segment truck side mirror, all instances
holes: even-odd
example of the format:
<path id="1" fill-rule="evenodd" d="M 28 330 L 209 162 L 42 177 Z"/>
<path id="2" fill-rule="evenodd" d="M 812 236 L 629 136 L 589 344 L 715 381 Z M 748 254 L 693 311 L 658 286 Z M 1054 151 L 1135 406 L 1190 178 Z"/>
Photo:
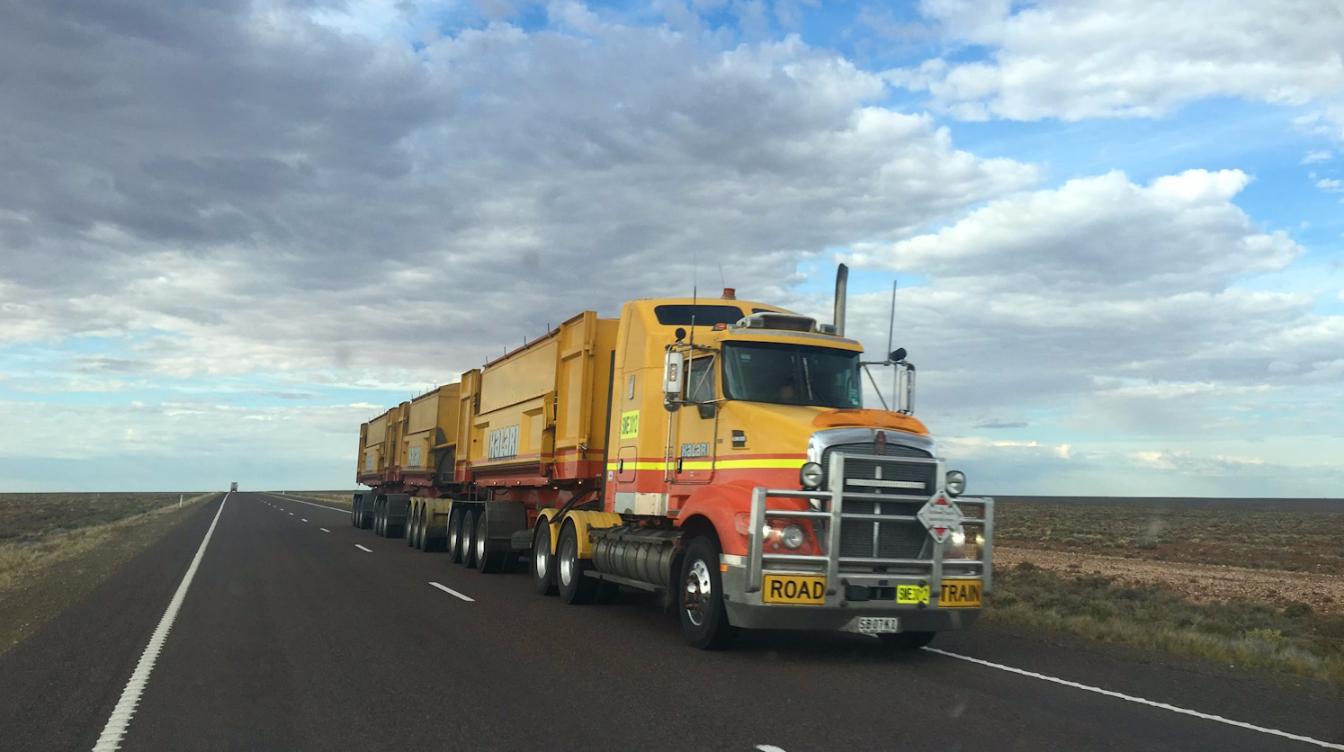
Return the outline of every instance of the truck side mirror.
<path id="1" fill-rule="evenodd" d="M 665 358 L 663 380 L 663 389 L 665 397 L 665 407 L 670 411 L 674 411 L 679 408 L 684 385 L 684 376 L 685 358 L 683 353 L 669 349 L 666 353 Z"/>
<path id="2" fill-rule="evenodd" d="M 898 384 L 896 399 L 898 412 L 908 415 L 914 413 L 915 384 L 916 370 L 913 364 L 906 362 L 896 363 Z"/>

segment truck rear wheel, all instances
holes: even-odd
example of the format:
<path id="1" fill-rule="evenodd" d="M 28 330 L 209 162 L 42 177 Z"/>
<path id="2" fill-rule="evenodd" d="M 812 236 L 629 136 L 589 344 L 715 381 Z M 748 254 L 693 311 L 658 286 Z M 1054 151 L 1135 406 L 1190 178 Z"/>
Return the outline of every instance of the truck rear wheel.
<path id="1" fill-rule="evenodd" d="M 373 530 L 374 534 L 381 537 L 385 535 L 384 531 L 385 515 L 385 503 L 382 501 L 375 501 L 374 510 Z"/>
<path id="2" fill-rule="evenodd" d="M 884 634 L 879 634 L 878 637 L 882 644 L 891 648 L 901 650 L 914 650 L 922 648 L 928 645 L 936 635 L 936 632 L 928 631 L 913 631 L 907 632 Z"/>
<path id="3" fill-rule="evenodd" d="M 533 541 L 531 569 L 535 588 L 540 595 L 552 595 L 556 594 L 555 556 L 551 550 L 551 526 L 545 518 L 540 518 L 538 522 Z"/>
<path id="4" fill-rule="evenodd" d="M 693 539 L 687 548 L 683 561 L 680 580 L 681 588 L 677 596 L 680 606 L 678 610 L 683 635 L 690 644 L 702 650 L 716 650 L 725 648 L 735 635 L 735 631 L 728 621 L 723 600 L 719 545 L 711 537 L 701 536 Z"/>
<path id="5" fill-rule="evenodd" d="M 596 592 L 597 581 L 586 576 L 585 572 L 591 568 L 591 563 L 583 561 L 578 555 L 578 539 L 575 524 L 564 524 L 559 540 L 556 559 L 556 576 L 559 595 L 564 602 L 570 604 L 592 603 Z"/>

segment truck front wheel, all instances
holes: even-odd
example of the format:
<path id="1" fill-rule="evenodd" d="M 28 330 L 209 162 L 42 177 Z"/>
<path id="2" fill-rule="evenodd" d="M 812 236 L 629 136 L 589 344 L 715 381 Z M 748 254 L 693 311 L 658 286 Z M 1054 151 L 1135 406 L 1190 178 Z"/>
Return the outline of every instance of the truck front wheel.
<path id="1" fill-rule="evenodd" d="M 687 548 L 683 561 L 680 581 L 681 589 L 677 596 L 680 605 L 679 614 L 683 635 L 690 644 L 702 650 L 717 650 L 726 647 L 735 635 L 735 631 L 728 621 L 723 601 L 719 546 L 713 538 L 701 536 L 693 539 Z"/>

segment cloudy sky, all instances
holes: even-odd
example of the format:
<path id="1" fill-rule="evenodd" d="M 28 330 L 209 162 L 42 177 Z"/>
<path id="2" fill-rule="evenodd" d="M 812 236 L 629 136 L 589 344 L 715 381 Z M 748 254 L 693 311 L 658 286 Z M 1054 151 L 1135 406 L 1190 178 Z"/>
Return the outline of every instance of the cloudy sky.
<path id="1" fill-rule="evenodd" d="M 1344 496 L 1344 0 L 1205 0 L 1168 7 L 1134 0 L 858 2 L 668 0 L 648 5 L 517 1 L 129 0 L 0 2 L 0 490 L 217 488 L 235 478 L 252 487 L 351 488 L 358 423 L 587 307 L 611 315 L 624 299 L 735 285 L 740 295 L 823 314 L 837 260 L 852 264 L 850 323 L 876 351 L 884 348 L 891 280 L 899 280 L 897 339 L 920 367 L 919 411 L 944 448 L 980 493 Z"/>

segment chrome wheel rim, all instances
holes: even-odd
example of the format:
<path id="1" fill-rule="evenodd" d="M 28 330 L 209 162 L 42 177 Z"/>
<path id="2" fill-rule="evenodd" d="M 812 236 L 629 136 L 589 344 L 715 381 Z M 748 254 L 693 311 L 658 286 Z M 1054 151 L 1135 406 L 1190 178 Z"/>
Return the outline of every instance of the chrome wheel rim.
<path id="1" fill-rule="evenodd" d="M 559 570 L 560 578 L 563 584 L 567 587 L 572 582 L 574 575 L 574 565 L 573 546 L 568 539 L 562 539 L 562 544 L 560 553 Z"/>
<path id="2" fill-rule="evenodd" d="M 704 625 L 707 609 L 713 595 L 709 569 L 703 560 L 697 559 L 692 563 L 685 579 L 683 597 L 683 608 L 690 622 L 697 627 Z"/>
<path id="3" fill-rule="evenodd" d="M 544 543 L 540 536 L 538 536 L 537 545 L 533 555 L 534 569 L 537 579 L 544 580 L 548 577 L 549 565 L 547 560 L 549 557 L 548 544 Z"/>

